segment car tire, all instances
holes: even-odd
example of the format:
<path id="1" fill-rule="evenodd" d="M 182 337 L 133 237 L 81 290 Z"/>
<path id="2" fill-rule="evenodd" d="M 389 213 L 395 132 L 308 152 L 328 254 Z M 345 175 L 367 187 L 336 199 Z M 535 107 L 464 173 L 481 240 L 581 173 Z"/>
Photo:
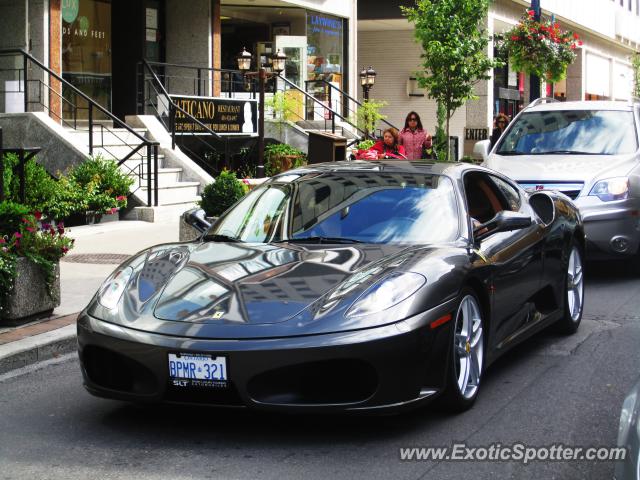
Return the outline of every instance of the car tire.
<path id="1" fill-rule="evenodd" d="M 563 316 L 557 323 L 557 328 L 559 332 L 566 334 L 572 334 L 577 331 L 581 322 L 584 306 L 584 255 L 581 247 L 574 241 L 571 245 L 571 249 L 567 258 L 563 291 Z"/>
<path id="2" fill-rule="evenodd" d="M 472 407 L 477 397 L 484 368 L 485 346 L 485 336 L 483 312 L 476 294 L 472 288 L 463 288 L 453 320 L 453 329 L 451 337 L 452 346 L 449 358 L 447 372 L 447 384 L 440 400 L 440 406 L 445 410 L 456 413 L 462 412 Z"/>

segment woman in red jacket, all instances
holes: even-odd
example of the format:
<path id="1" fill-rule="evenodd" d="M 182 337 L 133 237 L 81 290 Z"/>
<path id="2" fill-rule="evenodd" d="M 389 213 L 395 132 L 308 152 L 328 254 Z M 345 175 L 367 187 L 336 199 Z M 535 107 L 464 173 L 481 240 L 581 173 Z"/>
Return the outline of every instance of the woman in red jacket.
<path id="1" fill-rule="evenodd" d="M 378 159 L 387 159 L 391 158 L 396 159 L 407 159 L 406 152 L 403 146 L 398 144 L 398 131 L 394 128 L 389 128 L 383 131 L 383 138 L 376 143 L 371 149 L 378 153 Z"/>
<path id="2" fill-rule="evenodd" d="M 424 153 L 425 149 L 430 149 L 432 145 L 432 138 L 423 127 L 419 116 L 414 110 L 407 115 L 405 122 L 405 126 L 399 134 L 398 143 L 405 147 L 407 158 L 411 160 L 417 160 L 425 157 Z"/>

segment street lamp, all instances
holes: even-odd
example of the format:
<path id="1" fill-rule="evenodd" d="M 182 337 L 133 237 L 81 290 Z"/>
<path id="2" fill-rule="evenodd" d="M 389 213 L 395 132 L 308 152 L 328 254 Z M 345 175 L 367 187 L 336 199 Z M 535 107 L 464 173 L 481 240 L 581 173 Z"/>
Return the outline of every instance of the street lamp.
<path id="1" fill-rule="evenodd" d="M 247 51 L 244 46 L 242 52 L 240 52 L 236 58 L 238 63 L 238 69 L 244 73 L 250 70 L 251 66 L 252 54 Z"/>
<path id="2" fill-rule="evenodd" d="M 256 171 L 257 178 L 264 178 L 264 113 L 265 91 L 265 85 L 267 77 L 278 77 L 285 69 L 287 56 L 279 50 L 272 57 L 272 68 L 273 72 L 268 72 L 261 65 L 257 72 L 248 72 L 251 62 L 251 54 L 244 49 L 237 57 L 239 69 L 248 76 L 258 76 L 259 97 L 258 110 L 259 110 L 258 129 L 258 161 Z"/>
<path id="3" fill-rule="evenodd" d="M 369 90 L 374 86 L 377 73 L 370 65 L 367 69 L 363 68 L 359 74 L 360 78 L 361 85 L 363 89 L 363 99 L 368 102 L 369 98 Z"/>

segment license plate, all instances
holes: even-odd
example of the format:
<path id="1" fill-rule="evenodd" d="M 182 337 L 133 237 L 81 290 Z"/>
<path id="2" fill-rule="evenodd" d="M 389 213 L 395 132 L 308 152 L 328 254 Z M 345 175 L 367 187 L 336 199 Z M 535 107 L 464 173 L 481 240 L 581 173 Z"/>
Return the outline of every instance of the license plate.
<path id="1" fill-rule="evenodd" d="M 222 356 L 214 356 L 206 354 L 180 353 L 168 353 L 168 359 L 169 377 L 174 386 L 226 387 L 227 381 L 227 368 L 226 357 Z"/>

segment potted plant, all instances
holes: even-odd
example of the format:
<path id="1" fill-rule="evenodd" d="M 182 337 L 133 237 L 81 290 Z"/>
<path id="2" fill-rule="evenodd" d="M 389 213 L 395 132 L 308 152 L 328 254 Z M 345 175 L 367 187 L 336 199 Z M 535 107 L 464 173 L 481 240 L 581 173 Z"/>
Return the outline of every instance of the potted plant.
<path id="1" fill-rule="evenodd" d="M 120 169 L 115 161 L 102 159 L 98 156 L 75 167 L 70 173 L 71 180 L 87 193 L 87 223 L 96 223 L 115 220 L 119 218 L 119 210 L 126 207 L 128 194 L 135 180 Z"/>
<path id="2" fill-rule="evenodd" d="M 552 83 L 556 83 L 566 77 L 567 68 L 576 58 L 575 50 L 584 43 L 579 40 L 578 34 L 567 31 L 561 29 L 559 24 L 546 19 L 537 21 L 533 10 L 528 10 L 519 23 L 510 30 L 504 33 L 500 44 L 502 49 L 506 51 L 513 70 L 535 75 Z"/>
<path id="3" fill-rule="evenodd" d="M 7 201 L 0 203 L 0 324 L 12 325 L 26 321 L 37 315 L 49 312 L 60 304 L 59 260 L 73 247 L 73 240 L 65 235 L 64 225 L 60 223 L 56 226 L 42 222 L 42 216 L 40 212 L 29 213 L 29 208 L 20 204 Z"/>
<path id="4" fill-rule="evenodd" d="M 269 177 L 274 175 L 306 164 L 306 155 L 301 151 L 285 143 L 272 143 L 267 146 L 264 151 L 265 167 L 265 175 Z"/>

